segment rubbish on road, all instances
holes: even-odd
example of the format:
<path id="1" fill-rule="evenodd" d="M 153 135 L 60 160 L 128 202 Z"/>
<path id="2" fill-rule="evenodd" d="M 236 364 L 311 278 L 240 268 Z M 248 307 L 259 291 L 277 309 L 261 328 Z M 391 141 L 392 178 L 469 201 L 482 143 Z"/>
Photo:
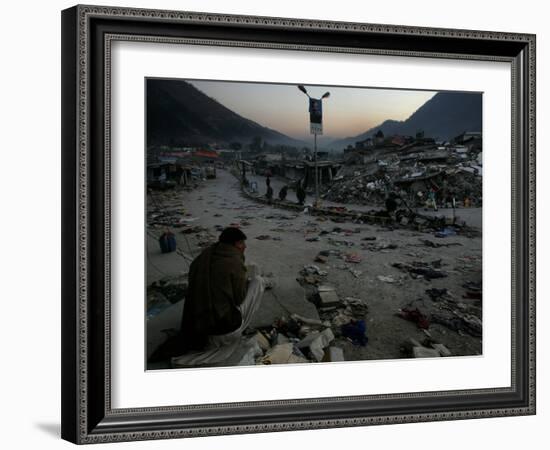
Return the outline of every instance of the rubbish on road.
<path id="1" fill-rule="evenodd" d="M 395 243 L 385 240 L 380 240 L 382 241 L 372 242 L 362 243 L 361 245 L 363 249 L 375 252 L 391 249 L 397 249 L 398 245 Z"/>
<path id="2" fill-rule="evenodd" d="M 271 348 L 270 342 L 269 341 L 264 335 L 262 332 L 258 331 L 254 336 L 254 338 L 258 344 L 261 349 L 265 352 Z"/>
<path id="3" fill-rule="evenodd" d="M 273 289 L 274 285 L 275 285 L 274 281 L 270 278 L 264 277 L 264 288 L 265 290 L 269 290 Z"/>
<path id="4" fill-rule="evenodd" d="M 167 308 L 172 304 L 163 293 L 153 289 L 147 289 L 147 319 L 151 319 Z"/>
<path id="5" fill-rule="evenodd" d="M 482 293 L 477 291 L 467 291 L 463 296 L 463 298 L 467 299 L 482 300 Z"/>
<path id="6" fill-rule="evenodd" d="M 462 285 L 466 289 L 466 293 L 462 297 L 468 299 L 473 299 L 482 300 L 482 284 L 481 282 L 475 283 L 477 282 L 468 282 Z"/>
<path id="7" fill-rule="evenodd" d="M 378 275 L 377 277 L 380 281 L 388 283 L 395 283 L 398 281 L 391 276 L 388 276 Z"/>
<path id="8" fill-rule="evenodd" d="M 318 254 L 315 258 L 314 262 L 327 263 L 328 261 L 328 257 L 324 256 L 320 254 Z"/>
<path id="9" fill-rule="evenodd" d="M 273 345 L 277 345 L 284 344 L 289 342 L 289 338 L 283 334 L 281 333 L 276 333 L 274 339 L 272 339 Z"/>
<path id="10" fill-rule="evenodd" d="M 345 246 L 350 247 L 355 245 L 354 242 L 345 240 L 338 240 L 331 238 L 329 238 L 328 241 L 331 245 L 340 246 Z"/>
<path id="11" fill-rule="evenodd" d="M 266 365 L 277 364 L 284 364 L 289 363 L 290 358 L 293 353 L 293 344 L 289 342 L 284 344 L 277 345 L 268 350 L 264 357 L 260 361 L 261 363 Z"/>
<path id="12" fill-rule="evenodd" d="M 364 300 L 352 297 L 345 297 L 342 301 L 343 304 L 350 307 L 354 316 L 364 316 L 368 311 L 368 305 Z"/>
<path id="13" fill-rule="evenodd" d="M 300 273 L 303 275 L 318 275 L 322 277 L 327 276 L 328 272 L 319 269 L 319 267 L 315 265 L 307 265 L 305 266 L 304 266 Z"/>
<path id="14" fill-rule="evenodd" d="M 259 235 L 261 236 L 257 236 L 256 239 L 261 240 L 267 240 L 271 239 L 271 236 L 267 235 Z"/>
<path id="15" fill-rule="evenodd" d="M 283 334 L 290 338 L 296 338 L 299 336 L 300 324 L 296 321 L 291 318 L 289 320 L 283 317 L 277 320 L 273 325 L 279 334 Z"/>
<path id="16" fill-rule="evenodd" d="M 299 321 L 305 324 L 313 326 L 319 326 L 319 327 L 323 326 L 323 322 L 317 319 L 310 319 L 295 313 L 293 313 L 292 315 L 291 313 L 291 318 L 296 321 Z"/>
<path id="17" fill-rule="evenodd" d="M 452 352 L 444 345 L 439 343 L 432 343 L 431 345 L 434 349 L 438 351 L 441 356 L 445 357 L 452 356 Z"/>
<path id="18" fill-rule="evenodd" d="M 148 306 L 150 302 L 149 295 L 154 301 L 154 294 L 157 293 L 161 294 L 172 304 L 176 303 L 184 298 L 187 292 L 188 286 L 188 273 L 182 273 L 181 275 L 167 276 L 150 284 L 147 288 Z"/>
<path id="19" fill-rule="evenodd" d="M 351 253 L 353 254 L 348 254 L 345 256 L 345 260 L 346 262 L 358 264 L 359 263 L 362 261 L 362 257 L 359 254 L 355 253 Z"/>
<path id="20" fill-rule="evenodd" d="M 340 309 L 336 315 L 331 319 L 331 326 L 339 331 L 341 326 L 353 320 L 353 316 L 351 314 L 347 314 L 343 309 Z"/>
<path id="21" fill-rule="evenodd" d="M 406 307 L 399 310 L 397 314 L 400 317 L 406 320 L 416 323 L 419 328 L 426 329 L 430 327 L 430 322 L 428 318 L 417 308 L 414 309 Z"/>
<path id="22" fill-rule="evenodd" d="M 412 349 L 413 357 L 416 358 L 426 358 L 441 357 L 441 355 L 439 351 L 435 349 L 432 349 L 421 346 L 417 346 Z"/>
<path id="23" fill-rule="evenodd" d="M 370 236 L 362 238 L 363 241 L 375 241 L 377 238 L 374 236 Z"/>
<path id="24" fill-rule="evenodd" d="M 456 311 L 454 311 L 452 316 L 440 314 L 433 314 L 431 319 L 433 323 L 437 323 L 443 325 L 452 330 L 459 332 L 465 332 L 475 337 L 482 337 L 482 324 L 480 319 L 474 315 L 466 314 L 461 314 Z"/>
<path id="25" fill-rule="evenodd" d="M 354 345 L 361 346 L 365 346 L 368 342 L 368 338 L 366 335 L 366 325 L 364 320 L 356 320 L 352 319 L 349 323 L 341 325 L 340 329 L 343 336 L 349 339 Z"/>
<path id="26" fill-rule="evenodd" d="M 436 243 L 432 241 L 425 239 L 419 239 L 423 244 L 429 247 L 436 248 L 444 247 L 457 246 L 462 246 L 462 244 L 457 242 L 451 243 Z"/>
<path id="27" fill-rule="evenodd" d="M 419 358 L 436 357 L 447 356 L 451 356 L 451 352 L 442 344 L 435 343 L 429 339 L 425 339 L 422 344 L 413 338 L 410 338 L 402 344 L 401 349 L 403 353 L 410 357 Z"/>
<path id="28" fill-rule="evenodd" d="M 313 358 L 318 362 L 322 361 L 324 354 L 324 350 L 335 338 L 330 327 L 320 332 L 313 332 L 298 343 L 296 345 L 299 349 L 308 348 Z"/>
<path id="29" fill-rule="evenodd" d="M 318 307 L 322 308 L 331 306 L 340 305 L 340 300 L 336 293 L 334 288 L 330 286 L 319 286 L 317 292 L 316 298 Z"/>
<path id="30" fill-rule="evenodd" d="M 430 263 L 418 262 L 414 262 L 413 264 L 401 263 L 393 263 L 392 266 L 399 269 L 407 272 L 414 278 L 418 278 L 418 276 L 422 276 L 428 280 L 439 278 L 447 277 L 449 275 L 447 273 L 437 269 L 430 268 Z"/>
<path id="31" fill-rule="evenodd" d="M 435 233 L 435 237 L 440 238 L 445 238 L 451 236 L 456 236 L 457 234 L 457 232 L 452 228 L 449 227 L 445 228 L 441 231 Z"/>
<path id="32" fill-rule="evenodd" d="M 322 361 L 323 362 L 340 362 L 345 361 L 343 349 L 342 349 L 338 347 L 331 346 L 327 348 L 326 347 Z"/>
<path id="33" fill-rule="evenodd" d="M 304 239 L 308 242 L 316 242 L 320 241 L 320 237 L 318 236 L 314 237 L 312 237 Z"/>
<path id="34" fill-rule="evenodd" d="M 201 226 L 197 226 L 187 227 L 187 226 L 179 231 L 183 234 L 194 234 L 202 232 L 207 230 L 203 227 Z"/>
<path id="35" fill-rule="evenodd" d="M 428 289 L 425 291 L 431 299 L 432 301 L 437 302 L 441 301 L 443 299 L 448 296 L 448 290 L 445 288 L 440 289 L 434 288 L 430 289 Z"/>
<path id="36" fill-rule="evenodd" d="M 311 361 L 301 357 L 294 354 L 291 354 L 286 364 L 308 363 Z"/>

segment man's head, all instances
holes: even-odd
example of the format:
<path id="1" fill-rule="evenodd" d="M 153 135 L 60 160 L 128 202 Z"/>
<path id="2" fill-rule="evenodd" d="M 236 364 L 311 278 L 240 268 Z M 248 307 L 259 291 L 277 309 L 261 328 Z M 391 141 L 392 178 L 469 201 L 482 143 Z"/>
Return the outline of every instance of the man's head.
<path id="1" fill-rule="evenodd" d="M 226 227 L 222 232 L 219 237 L 219 242 L 232 245 L 244 253 L 246 248 L 245 241 L 247 238 L 245 234 L 239 229 L 234 227 Z"/>

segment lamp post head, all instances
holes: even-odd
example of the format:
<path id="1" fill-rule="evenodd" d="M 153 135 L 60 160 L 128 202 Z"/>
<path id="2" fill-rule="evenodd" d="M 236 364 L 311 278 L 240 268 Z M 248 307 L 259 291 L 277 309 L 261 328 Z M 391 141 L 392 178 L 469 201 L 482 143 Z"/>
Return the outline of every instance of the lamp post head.
<path id="1" fill-rule="evenodd" d="M 303 92 L 304 94 L 308 95 L 306 88 L 302 85 L 299 85 L 297 86 L 299 90 Z"/>
<path id="2" fill-rule="evenodd" d="M 330 92 L 327 92 L 320 98 L 324 99 L 329 97 L 330 96 Z"/>

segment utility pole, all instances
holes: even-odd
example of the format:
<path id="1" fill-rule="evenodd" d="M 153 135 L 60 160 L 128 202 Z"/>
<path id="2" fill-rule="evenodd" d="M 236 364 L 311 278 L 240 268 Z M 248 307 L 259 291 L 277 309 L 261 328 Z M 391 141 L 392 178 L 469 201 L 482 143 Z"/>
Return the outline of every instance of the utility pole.
<path id="1" fill-rule="evenodd" d="M 310 125 L 310 133 L 314 135 L 314 169 L 315 191 L 315 201 L 314 205 L 316 208 L 319 204 L 319 180 L 318 168 L 317 145 L 317 135 L 322 133 L 322 100 L 329 97 L 331 93 L 327 92 L 319 99 L 316 99 L 311 97 L 303 85 L 298 85 L 298 89 L 308 97 L 309 101 Z"/>
<path id="2" fill-rule="evenodd" d="M 317 147 L 317 135 L 315 132 L 314 137 L 314 162 L 315 184 L 315 202 L 314 206 L 317 207 L 319 202 L 319 179 L 318 168 Z"/>

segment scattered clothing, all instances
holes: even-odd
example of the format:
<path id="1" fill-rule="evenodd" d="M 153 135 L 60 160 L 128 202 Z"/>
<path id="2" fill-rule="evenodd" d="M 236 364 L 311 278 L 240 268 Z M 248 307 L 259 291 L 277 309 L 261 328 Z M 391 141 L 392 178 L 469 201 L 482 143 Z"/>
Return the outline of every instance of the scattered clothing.
<path id="1" fill-rule="evenodd" d="M 354 345 L 362 346 L 366 346 L 368 342 L 368 338 L 366 335 L 366 325 L 364 320 L 354 321 L 356 320 L 351 320 L 350 322 L 341 326 L 341 332 L 343 336 L 350 339 Z"/>

